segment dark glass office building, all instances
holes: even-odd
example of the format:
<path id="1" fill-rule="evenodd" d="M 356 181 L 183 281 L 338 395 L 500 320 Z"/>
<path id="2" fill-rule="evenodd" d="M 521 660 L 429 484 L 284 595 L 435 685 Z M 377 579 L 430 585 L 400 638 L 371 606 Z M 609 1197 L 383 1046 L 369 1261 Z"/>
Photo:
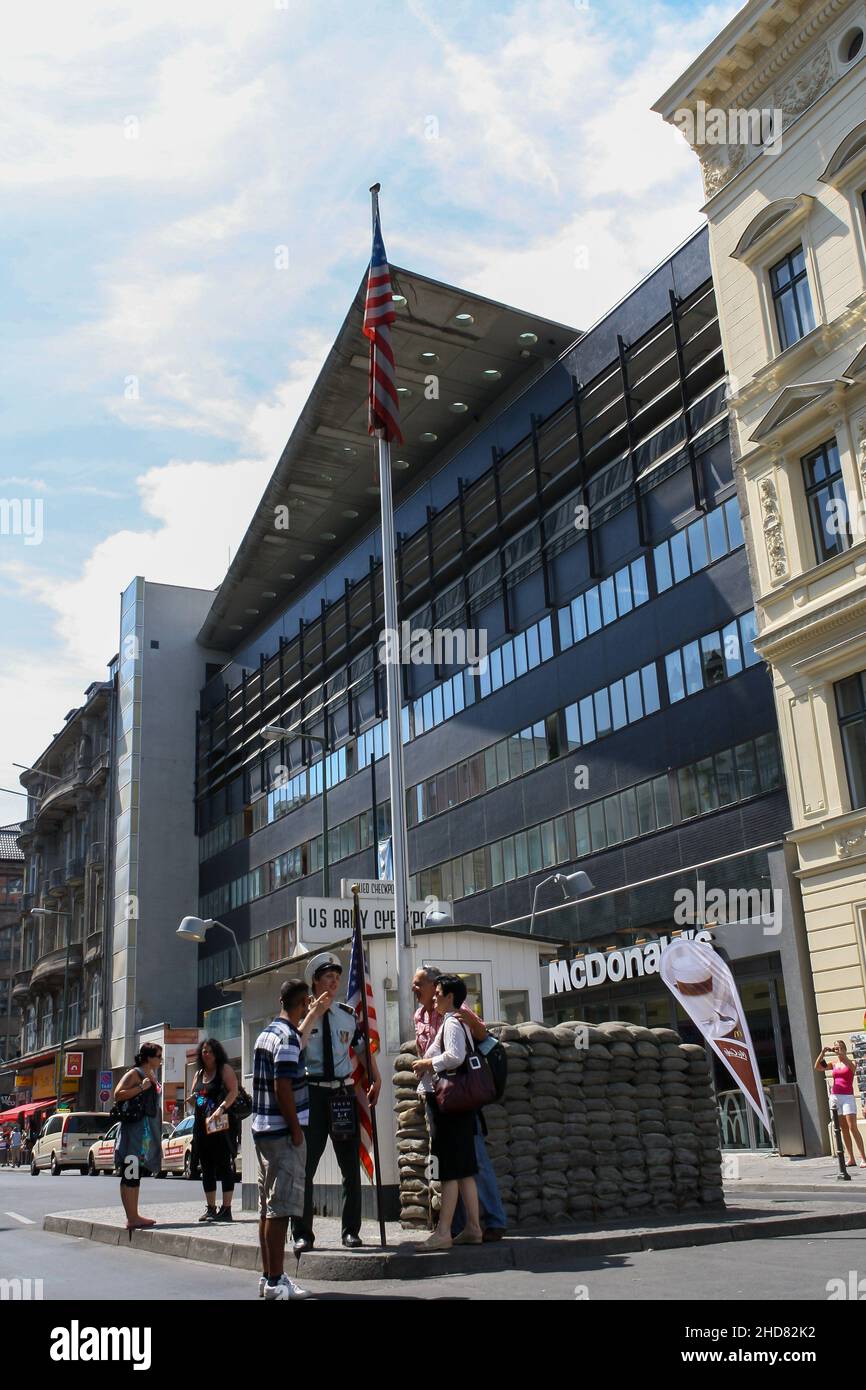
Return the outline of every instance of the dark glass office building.
<path id="1" fill-rule="evenodd" d="M 789 821 L 769 677 L 751 645 L 755 627 L 744 536 L 731 468 L 725 376 L 706 236 L 702 230 L 585 334 L 399 270 L 395 343 L 406 446 L 394 451 L 399 616 L 414 631 L 465 633 L 486 640 L 486 664 L 452 648 L 427 664 L 404 663 L 402 713 L 412 898 L 438 897 L 452 903 L 455 923 L 530 933 L 557 944 L 558 961 L 543 970 L 546 1017 L 619 1018 L 688 1029 L 652 968 L 622 967 L 622 951 L 712 923 L 706 895 L 721 888 L 727 905 L 714 927 L 714 940 L 735 968 L 767 1083 L 800 1080 L 807 1145 L 814 1148 L 817 1118 L 803 1043 L 811 989 L 782 843 Z M 329 881 L 376 874 L 376 844 L 389 830 L 385 681 L 377 647 L 384 622 L 374 454 L 367 434 L 362 285 L 199 637 L 232 656 L 203 689 L 197 736 L 197 827 L 200 840 L 200 912 L 235 929 L 251 969 L 285 958 L 295 943 L 295 900 L 323 894 L 322 786 L 327 783 Z M 215 985 L 235 970 L 215 933 L 199 956 L 200 1009 L 222 1002 Z M 572 903 L 550 876 L 580 868 L 590 875 L 593 890 Z M 735 1096 L 726 1119 L 730 1143 L 756 1141 Z M 268 723 L 299 730 L 294 738 L 268 745 L 259 732 Z M 491 1005 L 502 1016 L 521 1007 L 512 996 Z"/>

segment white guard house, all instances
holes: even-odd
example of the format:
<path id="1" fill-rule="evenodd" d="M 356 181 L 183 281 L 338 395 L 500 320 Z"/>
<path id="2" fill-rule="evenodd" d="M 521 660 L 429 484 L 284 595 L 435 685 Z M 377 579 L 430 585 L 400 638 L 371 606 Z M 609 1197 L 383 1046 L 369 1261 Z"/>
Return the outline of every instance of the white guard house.
<path id="1" fill-rule="evenodd" d="M 401 986 L 409 992 L 413 971 L 425 964 L 436 965 L 441 971 L 459 974 L 467 982 L 467 1004 L 488 1022 L 516 1023 L 542 1019 L 542 970 L 561 944 L 545 937 L 511 934 L 494 928 L 450 925 L 418 928 L 413 933 L 412 967 Z M 394 937 L 391 933 L 364 938 L 381 1044 L 378 1060 L 383 1086 L 377 1107 L 379 1147 L 385 1220 L 399 1216 L 393 1089 L 394 1061 L 400 1050 Z M 308 950 L 305 942 L 293 956 L 223 982 L 224 989 L 242 993 L 242 1082 L 252 1095 L 252 1056 L 257 1033 L 279 1013 L 279 990 L 283 980 L 303 976 L 308 959 L 323 949 L 334 950 L 342 959 L 346 981 L 351 940 L 345 936 Z M 316 1213 L 330 1216 L 340 1211 L 342 1181 L 330 1143 L 318 1170 L 315 1189 Z M 242 1206 L 247 1211 L 257 1207 L 256 1162 L 249 1121 L 244 1123 L 242 1146 Z M 365 1219 L 375 1217 L 375 1191 L 363 1178 L 363 1210 Z"/>

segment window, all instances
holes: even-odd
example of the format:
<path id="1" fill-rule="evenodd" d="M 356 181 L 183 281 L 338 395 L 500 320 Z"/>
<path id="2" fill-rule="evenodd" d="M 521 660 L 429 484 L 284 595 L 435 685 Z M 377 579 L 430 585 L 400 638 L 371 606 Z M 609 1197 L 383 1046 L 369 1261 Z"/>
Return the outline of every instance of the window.
<path id="1" fill-rule="evenodd" d="M 866 806 L 866 672 L 862 672 L 836 684 L 835 688 L 837 707 L 852 807 Z"/>
<path id="2" fill-rule="evenodd" d="M 673 585 L 668 542 L 665 541 L 655 548 L 653 553 L 656 581 L 656 588 L 659 593 L 663 592 Z"/>
<path id="3" fill-rule="evenodd" d="M 814 317 L 803 248 L 799 246 L 770 269 L 770 278 L 772 295 L 781 350 L 786 349 L 803 337 L 815 327 Z"/>
<path id="4" fill-rule="evenodd" d="M 660 705 L 656 669 L 654 664 L 650 664 L 642 668 L 640 673 L 643 693 L 644 713 L 648 715 L 658 711 Z"/>
<path id="5" fill-rule="evenodd" d="M 669 701 L 673 704 L 685 698 L 686 691 L 683 675 L 681 655 L 678 650 L 668 654 L 665 658 L 666 677 L 667 681 Z"/>
<path id="6" fill-rule="evenodd" d="M 588 633 L 592 634 L 600 629 L 602 625 L 599 593 L 597 588 L 593 588 L 585 594 L 585 603 Z"/>
<path id="7" fill-rule="evenodd" d="M 836 441 L 832 439 L 802 460 L 806 498 L 816 559 L 819 564 L 850 547 L 851 541 L 847 525 L 846 497 Z"/>

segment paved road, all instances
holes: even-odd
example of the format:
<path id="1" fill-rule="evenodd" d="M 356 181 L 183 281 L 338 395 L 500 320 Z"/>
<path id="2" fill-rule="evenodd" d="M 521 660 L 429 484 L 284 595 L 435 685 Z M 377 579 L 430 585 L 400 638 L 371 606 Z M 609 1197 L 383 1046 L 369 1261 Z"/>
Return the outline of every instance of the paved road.
<path id="1" fill-rule="evenodd" d="M 855 1231 L 713 1245 L 683 1250 L 644 1252 L 611 1257 L 575 1259 L 568 1271 L 508 1271 L 494 1274 L 449 1276 L 415 1282 L 309 1283 L 310 1291 L 323 1300 L 479 1300 L 614 1301 L 622 1299 L 709 1302 L 720 1299 L 777 1302 L 826 1301 L 829 1281 L 866 1278 L 866 1232 Z M 84 1208 L 106 1199 L 116 1182 L 70 1175 L 58 1178 L 0 1171 L 0 1277 L 41 1278 L 46 1300 L 98 1300 L 119 1298 L 245 1300 L 257 1297 L 256 1275 L 49 1234 L 41 1229 L 42 1216 L 51 1210 Z M 202 1200 L 199 1185 L 171 1179 L 158 1191 L 197 1204 Z M 773 1194 L 772 1202 L 796 1202 L 797 1194 Z M 850 1193 L 850 1201 L 861 1201 L 859 1194 Z"/>

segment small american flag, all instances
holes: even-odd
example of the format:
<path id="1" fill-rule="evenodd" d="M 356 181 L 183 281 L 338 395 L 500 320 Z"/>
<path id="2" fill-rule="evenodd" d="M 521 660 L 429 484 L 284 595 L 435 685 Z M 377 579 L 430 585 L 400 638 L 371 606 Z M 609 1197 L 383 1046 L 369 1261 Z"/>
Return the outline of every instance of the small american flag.
<path id="1" fill-rule="evenodd" d="M 363 324 L 363 332 L 370 341 L 369 394 L 368 432 L 389 442 L 402 443 L 399 416 L 399 405 L 396 388 L 396 367 L 391 341 L 391 325 L 396 318 L 391 289 L 390 272 L 382 237 L 377 203 L 375 215 L 372 250 Z"/>
<path id="2" fill-rule="evenodd" d="M 353 933 L 348 975 L 346 1004 L 354 1010 L 360 1026 L 363 1031 L 362 984 L 365 990 L 368 1028 L 368 1055 L 380 1050 L 380 1040 L 376 1025 L 377 1021 L 373 994 L 366 971 L 359 923 Z M 352 1080 L 357 1089 L 359 1113 L 359 1158 L 369 1180 L 373 1182 L 374 1170 L 372 1151 L 372 1122 L 366 1090 L 370 1083 L 367 1070 L 360 1058 L 353 1053 L 352 1058 L 353 1063 Z"/>

